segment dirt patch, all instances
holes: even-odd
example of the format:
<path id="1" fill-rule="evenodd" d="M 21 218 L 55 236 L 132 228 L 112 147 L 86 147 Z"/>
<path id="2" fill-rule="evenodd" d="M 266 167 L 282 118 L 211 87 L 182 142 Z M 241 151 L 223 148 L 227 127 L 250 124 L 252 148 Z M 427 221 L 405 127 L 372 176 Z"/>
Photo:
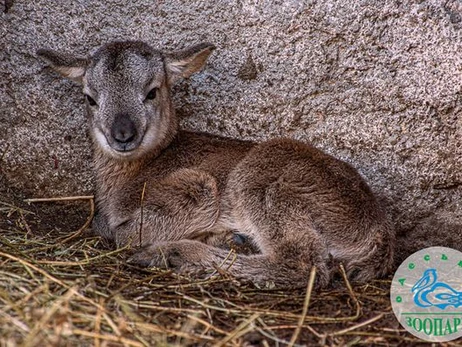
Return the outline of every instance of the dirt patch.
<path id="1" fill-rule="evenodd" d="M 18 191 L 8 186 L 5 179 L 0 176 L 0 210 L 1 214 L 0 223 L 0 230 L 14 230 L 16 227 L 26 232 L 26 236 L 42 237 L 49 236 L 51 240 L 56 233 L 70 233 L 80 228 L 84 223 L 88 216 L 89 206 L 85 201 L 75 201 L 44 203 L 37 203 L 31 204 L 24 201 L 32 197 L 29 194 Z"/>

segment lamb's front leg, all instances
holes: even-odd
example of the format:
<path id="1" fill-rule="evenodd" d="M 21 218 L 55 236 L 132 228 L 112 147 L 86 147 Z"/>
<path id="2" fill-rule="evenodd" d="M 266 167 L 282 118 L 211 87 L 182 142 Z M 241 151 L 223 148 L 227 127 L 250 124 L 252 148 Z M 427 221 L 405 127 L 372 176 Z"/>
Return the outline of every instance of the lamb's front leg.
<path id="1" fill-rule="evenodd" d="M 306 286 L 312 266 L 316 266 L 317 274 L 315 283 L 317 287 L 325 287 L 330 281 L 330 269 L 323 256 L 317 250 L 322 246 L 318 240 L 311 240 L 310 249 L 287 261 L 285 254 L 238 254 L 232 250 L 221 249 L 195 240 L 181 240 L 169 242 L 160 242 L 149 245 L 137 250 L 135 254 L 130 258 L 128 262 L 144 267 L 153 267 L 171 269 L 178 273 L 192 274 L 201 278 L 207 277 L 218 269 L 229 274 L 238 279 L 254 283 L 261 286 L 275 285 L 279 287 L 296 286 Z"/>
<path id="2" fill-rule="evenodd" d="M 226 258 L 222 255 L 228 253 L 231 259 L 233 256 L 233 250 L 227 250 L 219 249 L 196 240 L 181 240 L 179 241 L 172 241 L 156 242 L 141 248 L 131 257 L 129 261 L 144 267 L 154 267 L 168 269 L 173 269 L 179 272 L 195 272 L 199 270 L 208 269 L 214 270 L 212 265 L 221 266 Z"/>
<path id="3" fill-rule="evenodd" d="M 219 216 L 219 199 L 217 187 L 214 177 L 200 170 L 186 169 L 181 169 L 169 175 L 161 181 L 154 184 L 147 183 L 143 201 L 135 211 L 114 228 L 115 241 L 119 247 L 128 244 L 135 246 L 143 246 L 159 242 L 201 238 L 202 234 L 206 233 L 212 229 Z"/>

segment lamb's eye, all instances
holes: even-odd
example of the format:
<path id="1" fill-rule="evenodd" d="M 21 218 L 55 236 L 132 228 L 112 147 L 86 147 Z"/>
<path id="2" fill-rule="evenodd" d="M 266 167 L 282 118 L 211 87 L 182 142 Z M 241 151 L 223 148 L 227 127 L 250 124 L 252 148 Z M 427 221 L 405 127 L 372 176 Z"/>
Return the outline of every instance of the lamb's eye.
<path id="1" fill-rule="evenodd" d="M 88 95 L 86 95 L 86 98 L 90 106 L 96 106 L 97 104 L 95 100 Z"/>
<path id="2" fill-rule="evenodd" d="M 152 88 L 146 96 L 147 101 L 148 100 L 152 100 L 156 98 L 157 88 L 153 88 L 153 90 Z"/>

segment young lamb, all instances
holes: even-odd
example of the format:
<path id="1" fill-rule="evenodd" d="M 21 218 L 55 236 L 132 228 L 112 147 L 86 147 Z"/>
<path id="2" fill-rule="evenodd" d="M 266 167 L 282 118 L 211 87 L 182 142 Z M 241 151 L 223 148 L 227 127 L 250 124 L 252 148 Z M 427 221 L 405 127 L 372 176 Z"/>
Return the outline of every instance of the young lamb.
<path id="1" fill-rule="evenodd" d="M 198 44 L 180 52 L 166 53 L 139 41 L 124 41 L 105 44 L 91 56 L 84 57 L 42 49 L 37 52 L 53 69 L 83 86 L 94 151 L 97 213 L 94 228 L 99 234 L 114 241 L 118 247 L 130 244 L 140 246 L 131 260 L 142 266 L 168 267 L 180 272 L 193 272 L 220 267 L 237 278 L 261 284 L 272 283 L 278 286 L 306 285 L 312 265 L 317 267 L 317 285 L 324 286 L 330 282 L 334 263 L 343 262 L 350 280 L 365 281 L 384 275 L 392 266 L 395 235 L 389 220 L 368 186 L 353 167 L 305 143 L 289 139 L 275 139 L 261 143 L 247 142 L 200 133 L 179 130 L 171 98 L 171 87 L 176 81 L 200 70 L 215 47 L 210 44 Z M 258 251 L 250 254 L 235 254 L 221 245 L 223 239 L 252 242 Z"/>

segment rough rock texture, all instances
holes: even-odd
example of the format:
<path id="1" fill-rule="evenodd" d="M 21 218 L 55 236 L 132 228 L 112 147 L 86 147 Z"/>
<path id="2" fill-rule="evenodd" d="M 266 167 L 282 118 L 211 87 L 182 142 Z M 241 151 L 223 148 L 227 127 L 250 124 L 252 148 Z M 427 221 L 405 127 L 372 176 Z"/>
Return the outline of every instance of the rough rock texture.
<path id="1" fill-rule="evenodd" d="M 234 137 L 261 140 L 274 136 L 287 136 L 308 141 L 353 164 L 387 203 L 398 228 L 403 232 L 419 228 L 436 232 L 448 223 L 448 229 L 462 235 L 462 227 L 457 216 L 462 215 L 462 3 L 456 0 L 278 1 L 164 1 L 140 0 L 133 2 L 122 0 L 88 1 L 9 0 L 3 5 L 1 23 L 0 90 L 0 184 L 28 196 L 75 195 L 92 191 L 91 153 L 83 111 L 83 97 L 78 86 L 51 73 L 34 55 L 36 48 L 47 47 L 85 54 L 101 44 L 114 39 L 143 39 L 154 45 L 172 50 L 203 41 L 214 42 L 218 47 L 204 71 L 176 87 L 177 109 L 183 120 L 183 127 Z"/>

